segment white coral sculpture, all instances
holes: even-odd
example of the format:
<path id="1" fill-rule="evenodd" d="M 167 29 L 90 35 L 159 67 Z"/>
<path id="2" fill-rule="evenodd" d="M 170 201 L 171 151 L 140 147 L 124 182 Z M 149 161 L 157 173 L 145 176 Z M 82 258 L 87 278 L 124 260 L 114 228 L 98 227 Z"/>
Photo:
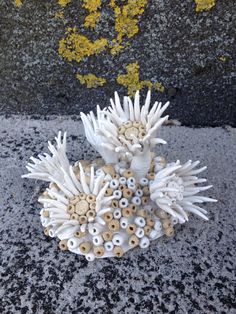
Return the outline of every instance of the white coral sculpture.
<path id="1" fill-rule="evenodd" d="M 188 222 L 190 214 L 194 214 L 208 221 L 206 210 L 195 204 L 209 202 L 213 202 L 217 200 L 197 194 L 208 189 L 212 186 L 199 186 L 207 180 L 196 176 L 207 168 L 205 167 L 196 169 L 200 161 L 192 162 L 191 160 L 181 165 L 179 160 L 174 163 L 167 163 L 164 157 L 156 156 L 155 145 L 167 143 L 162 139 L 156 136 L 162 124 L 167 120 L 168 116 L 161 117 L 170 103 L 163 104 L 155 102 L 150 110 L 150 91 L 148 92 L 144 106 L 140 106 L 139 92 L 137 91 L 133 102 L 129 97 L 124 97 L 123 105 L 115 92 L 115 102 L 111 99 L 111 106 L 102 110 L 97 106 L 97 117 L 92 111 L 87 115 L 81 113 L 87 139 L 92 146 L 100 153 L 101 157 L 92 161 L 81 160 L 71 165 L 66 154 L 66 133 L 62 136 L 61 131 L 56 138 L 56 146 L 48 142 L 48 147 L 51 154 L 40 154 L 37 158 L 31 157 L 32 163 L 28 163 L 27 168 L 29 173 L 21 177 L 38 179 L 50 182 L 48 187 L 38 199 L 43 206 L 40 213 L 45 235 L 60 238 L 59 246 L 61 250 L 68 250 L 77 254 L 85 255 L 86 259 L 92 262 L 95 258 L 114 257 L 121 257 L 127 251 L 137 246 L 147 248 L 151 241 L 163 235 L 173 236 L 175 224 Z"/>

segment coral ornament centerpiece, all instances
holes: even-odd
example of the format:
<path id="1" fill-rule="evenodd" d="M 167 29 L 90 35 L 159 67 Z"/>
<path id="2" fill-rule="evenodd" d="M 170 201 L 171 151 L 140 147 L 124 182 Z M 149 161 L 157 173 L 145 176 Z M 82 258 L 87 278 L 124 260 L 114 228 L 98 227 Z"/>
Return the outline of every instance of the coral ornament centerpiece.
<path id="1" fill-rule="evenodd" d="M 194 162 L 190 160 L 183 164 L 178 161 L 169 163 L 162 157 L 156 155 L 155 148 L 157 144 L 166 144 L 164 140 L 156 136 L 163 123 L 167 120 L 168 116 L 161 117 L 170 103 L 163 105 L 157 101 L 150 109 L 150 90 L 147 94 L 145 104 L 141 107 L 139 94 L 137 90 L 133 103 L 129 97 L 124 97 L 122 105 L 117 93 L 115 93 L 115 101 L 111 100 L 111 106 L 102 110 L 97 106 L 97 116 L 92 111 L 87 115 L 81 113 L 87 140 L 102 157 L 91 161 L 81 160 L 71 165 L 66 154 L 66 133 L 57 135 L 55 147 L 50 141 L 48 147 L 51 154 L 40 154 L 37 158 L 31 157 L 32 162 L 27 165 L 28 173 L 22 177 L 38 179 L 49 182 L 49 186 L 39 198 L 39 202 L 43 205 L 40 215 L 45 235 L 60 238 L 59 246 L 61 250 L 68 250 L 74 253 L 84 255 L 88 261 L 92 261 L 96 258 L 113 257 L 122 257 L 124 253 L 133 248 L 138 247 L 144 249 L 150 246 L 150 242 L 164 235 L 173 237 L 175 224 L 184 224 L 192 213 L 208 221 L 206 210 L 195 204 L 207 202 L 215 202 L 216 200 L 197 194 L 208 189 L 212 186 L 200 186 L 207 180 L 198 176 L 206 167 L 197 168 L 199 161 Z"/>

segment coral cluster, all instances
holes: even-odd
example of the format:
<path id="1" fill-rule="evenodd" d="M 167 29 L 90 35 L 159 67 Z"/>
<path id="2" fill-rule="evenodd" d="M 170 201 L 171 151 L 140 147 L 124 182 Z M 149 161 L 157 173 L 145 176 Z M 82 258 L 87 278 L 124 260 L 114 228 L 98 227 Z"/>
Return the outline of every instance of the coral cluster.
<path id="1" fill-rule="evenodd" d="M 121 257 L 127 251 L 137 246 L 147 248 L 151 241 L 163 235 L 172 236 L 174 232 L 174 226 L 178 223 L 184 223 L 188 220 L 191 213 L 207 220 L 207 212 L 196 204 L 206 202 L 212 202 L 216 200 L 203 196 L 198 196 L 199 192 L 209 189 L 212 186 L 199 186 L 207 180 L 196 176 L 207 168 L 196 168 L 200 162 L 189 161 L 181 165 L 179 161 L 169 164 L 163 157 L 155 155 L 155 145 L 167 143 L 162 139 L 156 136 L 162 124 L 167 120 L 168 116 L 161 117 L 170 103 L 163 104 L 156 102 L 150 109 L 150 90 L 144 105 L 140 106 L 139 92 L 136 92 L 134 102 L 128 97 L 124 97 L 123 105 L 115 92 L 115 101 L 111 100 L 111 106 L 102 110 L 97 106 L 97 117 L 92 111 L 87 115 L 81 113 L 87 139 L 102 157 L 91 161 L 81 160 L 71 166 L 66 155 L 66 132 L 63 137 L 60 131 L 56 139 L 56 147 L 49 142 L 49 148 L 51 155 L 47 154 L 39 155 L 38 158 L 31 157 L 32 162 L 27 165 L 28 173 L 22 177 L 39 179 L 50 182 L 49 186 L 39 198 L 39 202 L 43 204 L 41 212 L 41 221 L 46 235 L 60 238 L 59 246 L 61 250 L 68 250 L 77 254 L 85 255 L 86 259 L 91 261 L 97 258 L 117 256 Z"/>

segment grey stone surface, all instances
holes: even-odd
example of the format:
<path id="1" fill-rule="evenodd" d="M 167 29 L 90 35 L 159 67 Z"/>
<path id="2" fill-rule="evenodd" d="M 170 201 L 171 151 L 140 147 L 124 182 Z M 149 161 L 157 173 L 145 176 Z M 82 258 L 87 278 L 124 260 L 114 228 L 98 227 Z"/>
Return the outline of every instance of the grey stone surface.
<path id="1" fill-rule="evenodd" d="M 0 230 L 0 314 L 33 313 L 59 314 L 84 313 L 130 313 L 155 313 L 222 313 L 232 314 L 236 312 L 235 293 L 235 248 L 235 235 L 236 223 L 235 218 L 236 204 L 235 200 L 236 130 L 232 128 L 205 128 L 193 129 L 185 127 L 164 127 L 161 134 L 170 144 L 160 148 L 159 152 L 171 160 L 201 160 L 208 168 L 205 175 L 214 186 L 207 194 L 218 199 L 218 203 L 205 206 L 209 211 L 209 222 L 205 222 L 194 217 L 185 225 L 178 227 L 176 235 L 170 239 L 163 237 L 152 244 L 147 250 L 135 249 L 129 252 L 121 259 L 109 259 L 99 260 L 89 263 L 82 257 L 59 251 L 56 239 L 49 239 L 44 236 L 39 217 L 39 206 L 36 200 L 44 184 L 19 178 L 25 171 L 25 165 L 30 156 L 46 150 L 47 139 L 53 139 L 59 129 L 68 131 L 68 147 L 70 159 L 74 161 L 83 158 L 92 158 L 95 154 L 85 140 L 81 124 L 67 117 L 59 117 L 49 120 L 31 120 L 30 118 L 13 117 L 8 119 L 0 118 L 0 215 L 1 219 Z"/>
<path id="2" fill-rule="evenodd" d="M 159 94 L 159 99 L 172 101 L 169 111 L 173 118 L 179 119 L 184 125 L 215 126 L 227 124 L 236 126 L 236 110 L 235 95 L 236 91 L 235 50 L 235 4 L 233 0 L 222 1 L 216 0 L 216 4 L 210 11 L 195 13 L 195 0 L 190 0 L 178 2 L 171 0 L 148 0 L 148 5 L 139 21 L 140 32 L 131 39 L 130 44 L 119 55 L 113 56 L 106 52 L 100 55 L 83 60 L 79 65 L 75 62 L 69 63 L 58 55 L 58 41 L 64 36 L 66 27 L 71 26 L 77 26 L 80 32 L 93 40 L 102 36 L 111 40 L 115 37 L 114 24 L 114 17 L 108 6 L 109 0 L 103 1 L 103 12 L 102 19 L 95 31 L 87 31 L 83 26 L 86 11 L 82 7 L 82 1 L 72 0 L 71 4 L 65 9 L 65 21 L 55 18 L 55 14 L 60 9 L 56 1 L 34 0 L 23 0 L 23 5 L 19 8 L 14 7 L 13 1 L 0 0 L 0 113 L 59 114 L 76 114 L 82 109 L 86 111 L 98 104 L 105 106 L 116 88 L 122 95 L 126 93 L 125 89 L 116 83 L 116 76 L 125 72 L 125 66 L 130 63 L 138 61 L 140 65 L 141 80 L 145 79 L 162 82 L 166 88 L 165 94 Z M 108 83 L 105 87 L 94 89 L 88 89 L 80 84 L 75 76 L 78 71 L 85 74 L 91 72 L 99 76 L 106 76 Z M 220 60 L 221 56 L 225 57 L 225 61 Z"/>

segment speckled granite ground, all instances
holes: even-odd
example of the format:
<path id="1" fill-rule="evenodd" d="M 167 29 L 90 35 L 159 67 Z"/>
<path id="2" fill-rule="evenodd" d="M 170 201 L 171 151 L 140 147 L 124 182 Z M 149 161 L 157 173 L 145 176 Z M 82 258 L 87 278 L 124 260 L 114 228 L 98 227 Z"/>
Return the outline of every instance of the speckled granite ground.
<path id="1" fill-rule="evenodd" d="M 72 160 L 94 156 L 94 153 L 85 141 L 82 129 L 79 123 L 65 117 L 48 120 L 34 120 L 13 117 L 8 119 L 0 118 L 0 208 L 1 214 L 0 237 L 0 264 L 1 268 L 0 287 L 0 313 L 66 313 L 142 313 L 236 313 L 236 307 L 234 290 L 235 286 L 235 204 L 236 130 L 231 128 L 225 129 L 220 128 L 194 129 L 183 127 L 165 127 L 161 133 L 170 144 L 161 148 L 161 152 L 171 160 L 178 158 L 183 161 L 190 159 L 199 159 L 208 166 L 206 175 L 215 187 L 207 194 L 218 199 L 219 203 L 208 205 L 210 222 L 205 222 L 193 217 L 187 225 L 179 227 L 176 236 L 171 239 L 163 238 L 153 243 L 146 251 L 139 249 L 128 252 L 123 259 L 97 260 L 89 264 L 83 257 L 58 251 L 56 239 L 47 239 L 43 234 L 38 214 L 37 197 L 42 186 L 39 182 L 23 180 L 19 176 L 25 172 L 24 167 L 30 156 L 46 148 L 47 140 L 53 138 L 59 129 L 68 130 L 70 156 Z"/>

